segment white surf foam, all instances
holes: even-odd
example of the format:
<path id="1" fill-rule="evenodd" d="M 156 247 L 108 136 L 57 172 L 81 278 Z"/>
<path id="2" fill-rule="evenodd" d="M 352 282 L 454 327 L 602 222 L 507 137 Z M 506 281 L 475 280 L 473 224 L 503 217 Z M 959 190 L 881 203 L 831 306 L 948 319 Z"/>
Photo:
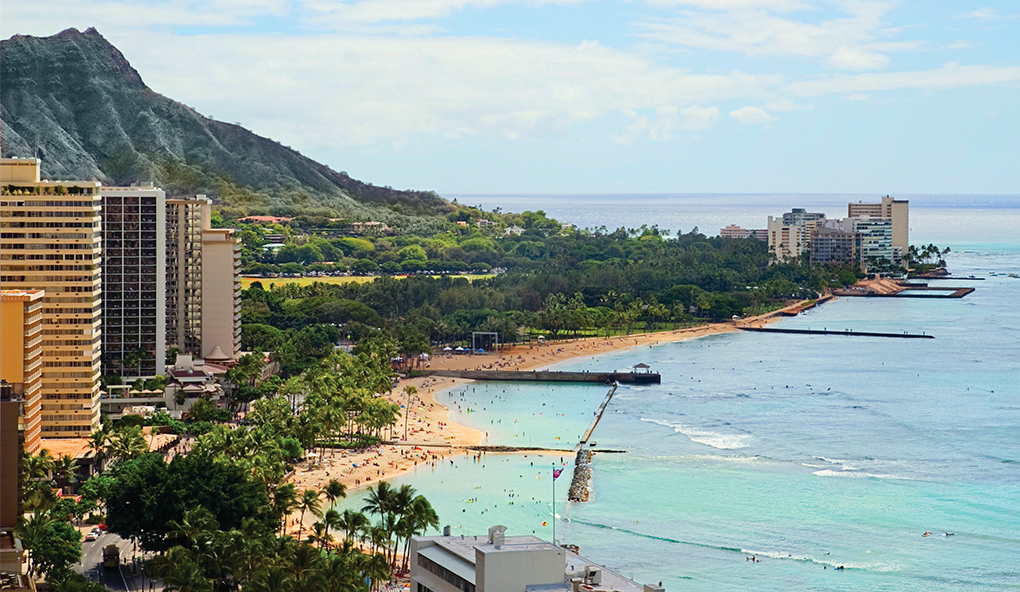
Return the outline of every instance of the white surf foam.
<path id="1" fill-rule="evenodd" d="M 682 424 L 647 418 L 642 418 L 640 420 L 672 428 L 676 432 L 687 436 L 691 441 L 719 449 L 729 450 L 743 448 L 748 446 L 753 437 L 748 434 L 723 434 L 693 427 Z"/>
<path id="2" fill-rule="evenodd" d="M 795 555 L 791 553 L 748 550 L 750 549 L 741 549 L 741 553 L 771 559 L 808 562 L 835 567 L 842 566 L 846 569 L 858 569 L 876 572 L 892 572 L 901 570 L 903 566 L 896 562 L 863 562 L 841 561 L 831 557 L 820 558 L 807 555 Z"/>
<path id="3" fill-rule="evenodd" d="M 876 474 L 853 470 L 831 470 L 827 469 L 813 472 L 815 476 L 830 477 L 857 478 L 874 478 L 900 480 L 912 480 L 908 477 L 900 476 L 892 474 Z"/>

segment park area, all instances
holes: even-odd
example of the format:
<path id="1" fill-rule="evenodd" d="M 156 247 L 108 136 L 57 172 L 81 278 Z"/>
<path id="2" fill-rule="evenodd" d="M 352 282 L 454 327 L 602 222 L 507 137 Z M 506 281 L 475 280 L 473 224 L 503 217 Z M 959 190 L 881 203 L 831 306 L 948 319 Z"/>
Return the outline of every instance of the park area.
<path id="1" fill-rule="evenodd" d="M 335 284 L 360 283 L 369 282 L 380 276 L 322 276 L 300 277 L 261 277 L 241 276 L 241 289 L 247 289 L 256 281 L 261 282 L 264 288 L 268 289 L 271 284 L 281 285 L 288 284 L 296 284 L 300 286 L 305 286 L 317 283 Z M 464 277 L 470 281 L 492 277 L 494 274 L 469 274 L 449 277 Z M 397 275 L 398 279 L 408 277 L 403 275 Z"/>

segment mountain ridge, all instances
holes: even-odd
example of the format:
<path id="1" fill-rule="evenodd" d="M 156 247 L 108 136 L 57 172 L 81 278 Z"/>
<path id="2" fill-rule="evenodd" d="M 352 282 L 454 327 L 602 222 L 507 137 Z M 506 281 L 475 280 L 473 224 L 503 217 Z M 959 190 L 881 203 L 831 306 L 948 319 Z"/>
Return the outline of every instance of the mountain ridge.
<path id="1" fill-rule="evenodd" d="M 123 54 L 93 27 L 81 32 L 72 27 L 50 37 L 16 35 L 0 42 L 0 140 L 3 156 L 40 157 L 44 177 L 58 179 L 94 179 L 117 186 L 152 180 L 173 195 L 208 193 L 219 203 L 249 213 L 267 211 L 293 213 L 311 209 L 356 218 L 391 219 L 442 214 L 453 207 L 433 192 L 396 190 L 361 182 L 304 156 L 294 150 L 239 126 L 205 117 L 184 104 L 151 90 Z"/>

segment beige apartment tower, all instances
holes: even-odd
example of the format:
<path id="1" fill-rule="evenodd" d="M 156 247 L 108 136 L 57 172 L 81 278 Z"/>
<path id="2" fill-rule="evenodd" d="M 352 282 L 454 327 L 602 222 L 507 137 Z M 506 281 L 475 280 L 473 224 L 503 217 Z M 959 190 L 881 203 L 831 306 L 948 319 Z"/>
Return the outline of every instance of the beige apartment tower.
<path id="1" fill-rule="evenodd" d="M 42 300 L 42 368 L 40 433 L 42 438 L 84 437 L 99 425 L 99 380 L 100 376 L 102 287 L 101 276 L 101 183 L 93 181 L 58 181 L 40 180 L 40 161 L 36 159 L 4 159 L 0 161 L 0 283 L 5 290 L 45 290 Z"/>
<path id="2" fill-rule="evenodd" d="M 44 292 L 40 290 L 0 290 L 0 378 L 3 390 L 2 396 L 7 400 L 21 402 L 23 411 L 24 450 L 34 454 L 39 448 L 41 435 L 42 393 L 42 317 Z"/>
<path id="3" fill-rule="evenodd" d="M 769 251 L 774 255 L 777 262 L 785 261 L 798 258 L 808 248 L 806 231 L 800 226 L 793 224 L 786 224 L 780 219 L 769 216 L 767 228 Z"/>
<path id="4" fill-rule="evenodd" d="M 240 334 L 240 244 L 232 229 L 211 228 L 211 201 L 202 194 L 194 198 L 166 200 L 167 245 L 166 252 L 166 313 L 168 345 L 175 345 L 184 353 L 189 353 L 211 360 L 229 360 L 235 358 L 239 350 Z"/>
<path id="5" fill-rule="evenodd" d="M 909 244 L 909 200 L 897 200 L 889 196 L 881 197 L 881 203 L 848 203 L 848 218 L 861 218 L 865 217 L 890 219 L 892 227 L 892 247 L 899 250 L 904 255 L 908 252 Z"/>

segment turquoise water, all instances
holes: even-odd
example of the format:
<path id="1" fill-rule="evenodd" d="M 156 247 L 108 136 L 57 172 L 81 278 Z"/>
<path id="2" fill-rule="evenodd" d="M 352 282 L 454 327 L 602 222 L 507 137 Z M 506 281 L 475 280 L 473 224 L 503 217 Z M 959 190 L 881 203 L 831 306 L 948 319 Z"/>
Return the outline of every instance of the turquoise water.
<path id="1" fill-rule="evenodd" d="M 643 583 L 662 581 L 669 590 L 1020 590 L 1020 301 L 1020 280 L 1003 274 L 1020 271 L 1020 241 L 983 245 L 978 236 L 952 244 L 951 272 L 988 278 L 967 284 L 978 290 L 964 299 L 841 299 L 782 323 L 783 327 L 927 333 L 935 340 L 746 333 L 721 335 L 562 363 L 560 369 L 623 368 L 644 361 L 663 374 L 662 385 L 621 387 L 595 433 L 598 449 L 622 449 L 628 452 L 595 456 L 592 502 L 565 504 L 569 470 L 556 482 L 557 540 L 580 545 L 581 553 Z M 494 523 L 505 524 L 510 532 L 552 537 L 551 467 L 573 462 L 570 455 L 487 455 L 479 462 L 465 457 L 400 478 L 426 495 L 455 533 L 481 534 Z M 489 432 L 489 443 L 570 448 L 607 392 L 601 385 L 475 385 L 446 394 L 455 409 L 451 418 Z M 761 563 L 745 561 L 753 553 Z"/>

